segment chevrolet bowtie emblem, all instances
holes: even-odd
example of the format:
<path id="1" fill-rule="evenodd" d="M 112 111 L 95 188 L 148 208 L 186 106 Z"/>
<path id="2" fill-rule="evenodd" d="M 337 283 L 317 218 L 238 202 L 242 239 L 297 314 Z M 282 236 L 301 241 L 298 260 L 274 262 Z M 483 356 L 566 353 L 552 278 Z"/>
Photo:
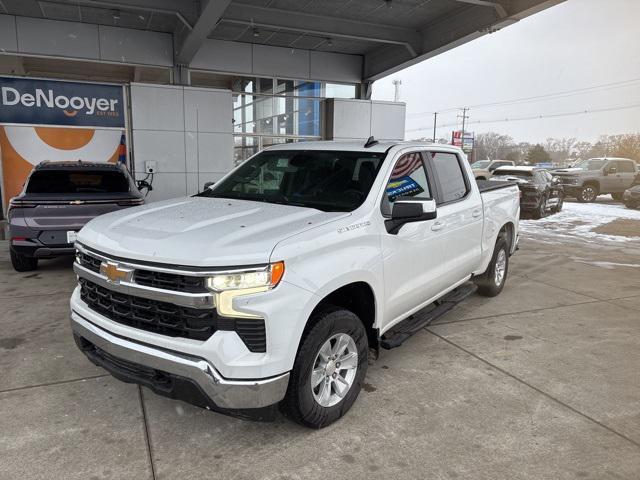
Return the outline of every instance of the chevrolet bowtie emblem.
<path id="1" fill-rule="evenodd" d="M 132 269 L 123 268 L 118 266 L 118 264 L 111 262 L 102 262 L 100 268 L 100 273 L 106 276 L 109 281 L 113 283 L 120 283 L 121 281 L 125 281 L 129 279 L 132 272 Z"/>

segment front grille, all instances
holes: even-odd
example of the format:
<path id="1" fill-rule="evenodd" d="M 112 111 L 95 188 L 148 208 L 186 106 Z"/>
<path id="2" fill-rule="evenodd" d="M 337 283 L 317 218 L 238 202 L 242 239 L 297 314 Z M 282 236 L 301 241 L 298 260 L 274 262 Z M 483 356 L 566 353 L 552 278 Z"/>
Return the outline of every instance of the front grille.
<path id="1" fill-rule="evenodd" d="M 76 253 L 80 260 L 80 264 L 84 267 L 99 274 L 100 270 L 101 260 L 97 258 L 80 251 Z"/>
<path id="2" fill-rule="evenodd" d="M 136 269 L 134 276 L 135 283 L 145 286 L 168 290 L 179 291 L 191 293 L 203 293 L 208 291 L 205 286 L 205 281 L 204 277 L 199 277 L 176 274 L 145 270 Z"/>
<path id="3" fill-rule="evenodd" d="M 120 293 L 108 289 L 98 285 L 84 278 L 79 278 L 81 298 L 92 310 L 118 323 L 143 330 L 173 337 L 189 338 L 202 341 L 206 340 L 217 330 L 236 331 L 251 352 L 266 352 L 266 333 L 264 319 L 239 319 L 219 317 L 215 309 L 195 309 Z"/>

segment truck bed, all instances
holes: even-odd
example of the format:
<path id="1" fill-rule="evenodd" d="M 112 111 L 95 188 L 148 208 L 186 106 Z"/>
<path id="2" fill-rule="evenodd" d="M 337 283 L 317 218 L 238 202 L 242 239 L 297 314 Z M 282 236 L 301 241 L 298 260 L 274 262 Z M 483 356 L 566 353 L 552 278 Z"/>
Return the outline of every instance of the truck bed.
<path id="1" fill-rule="evenodd" d="M 477 182 L 480 193 L 491 191 L 508 187 L 517 184 L 509 181 L 487 180 L 476 180 Z"/>

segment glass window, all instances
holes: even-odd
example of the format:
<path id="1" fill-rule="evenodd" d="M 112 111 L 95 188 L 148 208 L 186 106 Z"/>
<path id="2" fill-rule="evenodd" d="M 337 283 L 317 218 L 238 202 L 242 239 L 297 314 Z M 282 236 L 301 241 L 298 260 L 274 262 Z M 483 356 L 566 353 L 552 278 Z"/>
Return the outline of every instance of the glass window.
<path id="1" fill-rule="evenodd" d="M 259 151 L 259 137 L 251 136 L 234 136 L 234 164 L 238 164 L 255 154 Z"/>
<path id="2" fill-rule="evenodd" d="M 397 199 L 403 197 L 409 197 L 427 199 L 431 198 L 431 195 L 422 158 L 420 153 L 409 153 L 401 157 L 396 163 L 390 176 L 386 189 L 387 198 L 389 202 L 393 202 Z"/>
<path id="3" fill-rule="evenodd" d="M 631 173 L 636 171 L 632 162 L 624 161 L 617 161 L 617 171 L 621 173 Z"/>
<path id="4" fill-rule="evenodd" d="M 353 85 L 326 83 L 325 86 L 325 98 L 341 98 L 352 99 L 356 98 L 356 87 L 357 86 Z"/>
<path id="5" fill-rule="evenodd" d="M 29 180 L 26 191 L 27 193 L 50 194 L 107 193 L 120 193 L 129 192 L 129 182 L 126 176 L 117 171 L 86 170 L 78 171 L 37 171 L 32 174 Z"/>
<path id="6" fill-rule="evenodd" d="M 352 211 L 363 203 L 369 192 L 386 154 L 378 153 L 302 150 L 263 151 L 236 169 L 230 176 L 198 196 L 239 199 L 306 207 L 327 211 Z"/>
<path id="7" fill-rule="evenodd" d="M 461 166 L 457 155 L 450 153 L 440 153 L 432 152 L 430 154 L 435 171 L 437 176 L 440 196 L 439 203 L 445 203 L 457 200 L 464 197 L 467 192 L 467 188 Z"/>

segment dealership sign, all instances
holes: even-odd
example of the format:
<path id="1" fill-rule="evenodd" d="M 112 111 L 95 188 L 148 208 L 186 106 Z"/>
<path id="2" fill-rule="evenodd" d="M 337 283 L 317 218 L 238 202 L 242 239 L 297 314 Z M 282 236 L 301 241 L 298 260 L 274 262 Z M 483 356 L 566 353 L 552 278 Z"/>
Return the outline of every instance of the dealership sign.
<path id="1" fill-rule="evenodd" d="M 122 86 L 84 83 L 0 77 L 0 123 L 20 124 L 100 127 L 125 127 L 125 120 L 123 98 L 123 90 Z"/>

